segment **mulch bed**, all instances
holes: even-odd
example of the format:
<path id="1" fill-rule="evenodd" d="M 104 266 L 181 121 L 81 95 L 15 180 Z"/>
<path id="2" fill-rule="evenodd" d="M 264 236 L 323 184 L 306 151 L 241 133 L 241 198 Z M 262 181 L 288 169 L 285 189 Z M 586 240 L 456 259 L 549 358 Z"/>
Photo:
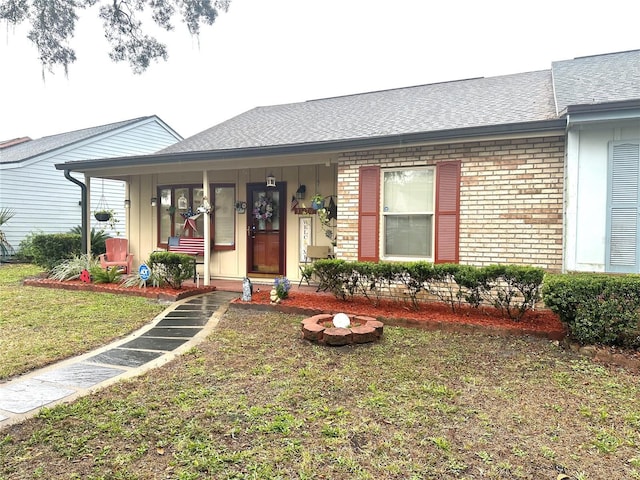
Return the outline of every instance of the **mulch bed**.
<path id="1" fill-rule="evenodd" d="M 110 284 L 104 284 L 86 283 L 79 280 L 61 281 L 44 278 L 33 278 L 24 280 L 23 284 L 29 286 L 55 288 L 68 290 L 100 292 L 105 293 L 113 293 L 145 297 L 165 301 L 177 301 L 192 296 L 211 292 L 216 290 L 216 286 L 184 286 L 180 289 L 176 289 L 167 287 L 160 288 L 156 287 L 147 287 L 143 288 L 135 287 L 125 287 L 119 284 L 114 283 Z"/>
<path id="2" fill-rule="evenodd" d="M 503 316 L 496 310 L 492 308 L 475 309 L 462 307 L 459 311 L 454 313 L 448 305 L 434 302 L 422 303 L 417 311 L 409 304 L 396 301 L 382 300 L 377 306 L 367 299 L 356 297 L 345 301 L 335 298 L 332 294 L 291 291 L 288 298 L 277 305 L 271 305 L 268 291 L 253 292 L 251 303 L 237 299 L 232 302 L 235 307 L 273 309 L 286 313 L 305 314 L 329 313 L 334 314 L 340 312 L 374 317 L 388 325 L 413 327 L 451 331 L 477 331 L 505 335 L 529 335 L 556 340 L 562 340 L 567 332 L 555 313 L 545 309 L 527 312 L 521 320 L 517 322 Z"/>

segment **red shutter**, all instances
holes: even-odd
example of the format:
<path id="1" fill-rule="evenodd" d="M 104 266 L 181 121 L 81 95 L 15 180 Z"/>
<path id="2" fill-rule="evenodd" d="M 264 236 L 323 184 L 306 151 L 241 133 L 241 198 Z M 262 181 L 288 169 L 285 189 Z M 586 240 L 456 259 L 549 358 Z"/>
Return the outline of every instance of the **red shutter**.
<path id="1" fill-rule="evenodd" d="M 460 161 L 438 163 L 436 177 L 436 208 L 435 231 L 435 263 L 459 263 L 459 224 L 460 202 L 460 175 L 461 165 Z"/>
<path id="2" fill-rule="evenodd" d="M 359 214 L 358 237 L 358 260 L 362 261 L 379 262 L 379 228 L 380 214 L 379 210 L 380 198 L 380 167 L 376 166 L 368 166 L 366 167 L 361 167 L 359 173 Z"/>

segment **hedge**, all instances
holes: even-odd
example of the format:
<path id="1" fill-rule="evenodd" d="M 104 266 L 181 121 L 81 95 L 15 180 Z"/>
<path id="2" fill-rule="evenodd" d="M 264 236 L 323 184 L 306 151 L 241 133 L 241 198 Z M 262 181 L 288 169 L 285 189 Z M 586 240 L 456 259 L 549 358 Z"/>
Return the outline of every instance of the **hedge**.
<path id="1" fill-rule="evenodd" d="M 450 306 L 453 312 L 459 310 L 463 304 L 478 308 L 484 304 L 491 305 L 510 318 L 517 321 L 540 299 L 540 289 L 545 274 L 541 268 L 506 265 L 493 265 L 485 267 L 477 267 L 455 264 L 433 264 L 425 262 L 410 262 L 406 263 L 384 262 L 377 263 L 363 262 L 349 262 L 329 259 L 316 261 L 305 274 L 307 277 L 314 276 L 319 280 L 319 289 L 331 292 L 338 298 L 347 299 L 356 295 L 361 295 L 377 304 L 381 298 L 390 296 L 393 286 L 402 286 L 402 296 L 410 301 L 414 308 L 418 308 L 421 294 L 436 298 Z"/>

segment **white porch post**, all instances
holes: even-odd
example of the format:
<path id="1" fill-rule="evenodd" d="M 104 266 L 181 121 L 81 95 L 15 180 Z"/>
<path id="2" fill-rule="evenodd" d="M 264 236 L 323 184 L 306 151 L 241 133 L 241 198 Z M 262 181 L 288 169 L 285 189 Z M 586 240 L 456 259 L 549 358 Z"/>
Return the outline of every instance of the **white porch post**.
<path id="1" fill-rule="evenodd" d="M 208 214 L 203 222 L 204 248 L 204 286 L 210 286 L 210 259 L 211 255 L 210 220 Z M 209 189 L 208 170 L 203 170 L 203 189 L 204 195 L 212 206 L 213 207 L 212 200 Z M 213 214 L 213 208 L 212 209 L 211 214 Z"/>
<path id="2" fill-rule="evenodd" d="M 84 231 L 86 242 L 86 247 L 87 251 L 85 253 L 90 256 L 92 251 L 91 238 L 91 232 L 92 224 L 91 220 L 92 216 L 91 209 L 91 177 L 85 173 L 86 199 L 87 205 L 82 207 L 83 211 L 82 214 L 85 215 L 86 213 L 86 224 L 87 228 L 85 233 Z"/>

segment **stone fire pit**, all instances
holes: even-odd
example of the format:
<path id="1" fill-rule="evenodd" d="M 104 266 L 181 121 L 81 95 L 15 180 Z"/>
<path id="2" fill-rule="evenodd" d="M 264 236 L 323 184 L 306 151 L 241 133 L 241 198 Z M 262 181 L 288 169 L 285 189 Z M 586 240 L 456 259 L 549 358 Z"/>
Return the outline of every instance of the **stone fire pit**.
<path id="1" fill-rule="evenodd" d="M 343 316 L 338 320 L 343 320 L 345 316 L 349 319 L 349 327 L 338 327 L 334 326 L 334 315 L 330 314 L 319 314 L 311 317 L 307 318 L 302 321 L 302 330 L 303 338 L 312 341 L 332 346 L 339 346 L 353 344 L 359 344 L 372 342 L 377 340 L 382 336 L 383 330 L 383 323 L 371 317 L 353 315 L 337 314 Z M 343 323 L 339 321 L 337 322 L 339 325 Z"/>

